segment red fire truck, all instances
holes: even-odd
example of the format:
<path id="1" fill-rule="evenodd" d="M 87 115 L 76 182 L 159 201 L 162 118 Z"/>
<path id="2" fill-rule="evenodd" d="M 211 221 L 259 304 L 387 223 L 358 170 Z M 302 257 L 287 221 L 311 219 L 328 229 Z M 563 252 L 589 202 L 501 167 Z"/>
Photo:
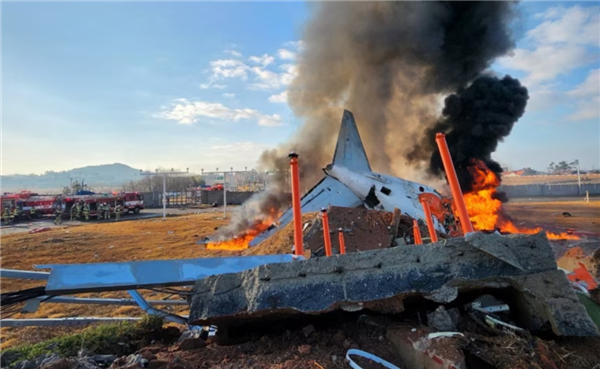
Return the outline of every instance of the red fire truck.
<path id="1" fill-rule="evenodd" d="M 27 191 L 22 191 L 19 193 L 6 193 L 1 196 L 1 204 L 0 211 L 3 211 L 7 207 L 11 209 L 18 208 L 21 215 L 30 215 L 31 208 L 35 207 L 35 213 L 34 217 L 38 218 L 46 214 L 52 214 L 54 210 L 57 197 L 48 195 L 40 195 Z"/>
<path id="2" fill-rule="evenodd" d="M 95 217 L 97 216 L 97 205 L 105 203 L 110 206 L 110 212 L 114 214 L 114 210 L 117 205 L 121 205 L 123 214 L 132 212 L 137 214 L 144 208 L 143 197 L 139 192 L 131 192 L 117 193 L 113 193 L 64 196 L 61 202 L 64 214 L 62 216 L 69 216 L 71 207 L 75 205 L 79 202 L 87 203 L 90 207 L 90 216 Z"/>
<path id="3" fill-rule="evenodd" d="M 112 213 L 117 205 L 121 205 L 124 213 L 132 212 L 137 214 L 144 208 L 143 197 L 139 192 L 131 192 L 104 194 L 68 195 L 64 196 L 60 195 L 41 195 L 25 191 L 16 194 L 6 193 L 1 196 L 1 202 L 0 211 L 8 207 L 12 211 L 15 207 L 19 210 L 20 218 L 30 216 L 31 206 L 35 207 L 35 217 L 52 214 L 59 205 L 63 211 L 63 216 L 68 217 L 72 206 L 81 201 L 90 205 L 90 215 L 95 217 L 97 214 L 96 210 L 99 203 L 107 203 L 110 207 Z"/>

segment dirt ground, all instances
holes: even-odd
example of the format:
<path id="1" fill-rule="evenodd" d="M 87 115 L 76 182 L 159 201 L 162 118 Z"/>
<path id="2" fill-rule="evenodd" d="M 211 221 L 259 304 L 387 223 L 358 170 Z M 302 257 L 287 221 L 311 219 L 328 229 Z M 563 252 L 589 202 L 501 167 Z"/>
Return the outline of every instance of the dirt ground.
<path id="1" fill-rule="evenodd" d="M 206 250 L 195 242 L 212 234 L 216 228 L 228 223 L 219 212 L 166 218 L 168 220 L 153 219 L 107 224 L 92 224 L 54 229 L 50 231 L 36 234 L 21 233 L 2 236 L 1 257 L 2 268 L 32 270 L 34 264 L 107 262 L 136 260 L 253 255 L 290 252 L 293 238 L 293 228 L 291 224 L 271 239 L 252 249 L 240 251 Z M 551 202 L 510 203 L 506 205 L 510 215 L 518 221 L 533 225 L 538 224 L 573 228 L 600 233 L 600 201 L 585 203 L 581 201 Z M 46 318 L 76 316 L 139 316 L 143 313 L 138 307 L 124 307 L 43 303 L 35 314 L 16 314 L 11 318 Z M 7 348 L 24 342 L 33 343 L 81 328 L 9 328 L 3 327 L 1 331 L 1 348 Z M 3 293 L 38 286 L 40 282 L 1 279 Z M 129 297 L 123 292 L 108 292 L 106 293 L 83 294 L 78 297 Z M 164 295 L 148 292 L 142 292 L 147 299 L 159 299 Z M 174 311 L 186 314 L 186 308 L 178 307 Z M 305 221 L 314 218 L 315 214 L 305 214 Z M 564 211 L 571 213 L 571 217 L 562 217 Z"/>
<path id="2" fill-rule="evenodd" d="M 587 202 L 581 200 L 571 201 L 549 202 L 509 202 L 503 205 L 510 216 L 519 222 L 523 222 L 526 225 L 536 225 L 540 226 L 572 228 L 583 231 L 600 233 L 600 199 L 594 198 L 593 201 Z M 563 215 L 566 211 L 570 216 Z"/>

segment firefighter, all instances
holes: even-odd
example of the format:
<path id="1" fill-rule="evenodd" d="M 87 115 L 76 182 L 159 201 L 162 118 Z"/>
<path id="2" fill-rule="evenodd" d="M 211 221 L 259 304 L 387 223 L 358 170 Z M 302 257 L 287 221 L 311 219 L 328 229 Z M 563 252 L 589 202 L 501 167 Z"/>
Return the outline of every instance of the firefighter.
<path id="1" fill-rule="evenodd" d="M 15 223 L 17 223 L 19 218 L 19 214 L 20 214 L 18 207 L 16 207 L 13 209 L 12 216 L 12 221 Z"/>
<path id="2" fill-rule="evenodd" d="M 55 215 L 56 217 L 53 224 L 58 225 L 62 223 L 62 209 L 60 205 L 58 206 L 57 206 L 55 210 Z"/>
<path id="3" fill-rule="evenodd" d="M 74 203 L 71 207 L 70 212 L 70 219 L 72 222 L 75 218 L 76 220 L 77 212 L 77 208 L 75 204 Z"/>
<path id="4" fill-rule="evenodd" d="M 117 204 L 115 208 L 115 211 L 116 221 L 119 221 L 120 219 L 122 209 L 122 205 L 121 204 Z"/>
<path id="5" fill-rule="evenodd" d="M 102 204 L 98 202 L 96 204 L 97 219 L 100 220 L 103 218 L 102 213 L 103 213 Z"/>
<path id="6" fill-rule="evenodd" d="M 105 214 L 105 218 L 107 219 L 111 219 L 110 205 L 108 203 L 104 203 Z"/>
<path id="7" fill-rule="evenodd" d="M 32 205 L 29 212 L 29 218 L 30 220 L 34 218 L 35 218 L 36 215 L 36 211 L 35 206 Z"/>
<path id="8" fill-rule="evenodd" d="M 5 223 L 8 224 L 10 219 L 10 212 L 9 207 L 5 207 L 3 210 L 2 214 L 2 218 L 3 218 Z"/>
<path id="9" fill-rule="evenodd" d="M 84 203 L 83 209 L 83 213 L 86 221 L 89 221 L 90 209 L 90 207 L 88 203 Z"/>
<path id="10" fill-rule="evenodd" d="M 81 201 L 79 202 L 78 202 L 76 207 L 77 211 L 77 219 L 81 219 L 83 207 L 82 206 L 82 201 Z"/>

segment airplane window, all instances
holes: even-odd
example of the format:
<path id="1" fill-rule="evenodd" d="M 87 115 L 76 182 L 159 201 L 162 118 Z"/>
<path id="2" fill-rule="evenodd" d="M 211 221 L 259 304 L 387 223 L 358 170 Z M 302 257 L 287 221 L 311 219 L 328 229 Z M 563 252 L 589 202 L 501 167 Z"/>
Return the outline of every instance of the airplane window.
<path id="1" fill-rule="evenodd" d="M 424 188 L 421 186 L 420 185 L 419 190 L 420 192 L 424 192 Z"/>
<path id="2" fill-rule="evenodd" d="M 381 190 L 381 192 L 385 194 L 385 195 L 389 195 L 391 194 L 391 190 L 390 189 L 386 187 L 382 187 Z"/>

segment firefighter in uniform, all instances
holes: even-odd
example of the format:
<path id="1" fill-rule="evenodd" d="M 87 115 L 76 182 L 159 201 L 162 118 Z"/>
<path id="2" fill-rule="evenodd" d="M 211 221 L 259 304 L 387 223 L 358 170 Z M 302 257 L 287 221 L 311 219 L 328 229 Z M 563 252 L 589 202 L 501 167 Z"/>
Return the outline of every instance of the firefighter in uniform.
<path id="1" fill-rule="evenodd" d="M 83 209 L 83 213 L 86 221 L 89 221 L 90 209 L 90 207 L 88 203 L 84 203 Z"/>
<path id="2" fill-rule="evenodd" d="M 82 213 L 82 206 L 81 201 L 77 203 L 77 208 L 76 206 L 77 210 L 77 219 L 81 219 Z"/>
<path id="3" fill-rule="evenodd" d="M 75 204 L 73 204 L 70 210 L 70 219 L 72 222 L 75 218 L 76 220 L 76 213 L 77 209 Z"/>
<path id="4" fill-rule="evenodd" d="M 35 218 L 36 215 L 36 211 L 35 206 L 32 205 L 29 212 L 29 218 L 30 220 L 34 218 Z"/>
<path id="5" fill-rule="evenodd" d="M 120 219 L 122 209 L 122 205 L 118 204 L 117 204 L 115 208 L 115 211 L 116 221 L 119 221 Z"/>
<path id="6" fill-rule="evenodd" d="M 97 219 L 100 220 L 103 218 L 102 215 L 102 207 L 101 203 L 97 202 L 96 205 L 96 211 Z"/>
<path id="7" fill-rule="evenodd" d="M 19 212 L 20 214 L 18 207 L 15 206 L 12 213 L 12 221 L 15 223 L 17 223 L 19 218 Z"/>
<path id="8" fill-rule="evenodd" d="M 55 214 L 56 217 L 54 221 L 54 224 L 57 225 L 62 223 L 62 209 L 60 205 L 56 207 Z"/>
<path id="9" fill-rule="evenodd" d="M 6 224 L 9 224 L 10 222 L 10 209 L 9 207 L 5 207 L 3 211 L 3 215 L 2 216 Z"/>
<path id="10" fill-rule="evenodd" d="M 108 203 L 104 203 L 105 217 L 107 219 L 111 219 L 110 206 Z"/>

